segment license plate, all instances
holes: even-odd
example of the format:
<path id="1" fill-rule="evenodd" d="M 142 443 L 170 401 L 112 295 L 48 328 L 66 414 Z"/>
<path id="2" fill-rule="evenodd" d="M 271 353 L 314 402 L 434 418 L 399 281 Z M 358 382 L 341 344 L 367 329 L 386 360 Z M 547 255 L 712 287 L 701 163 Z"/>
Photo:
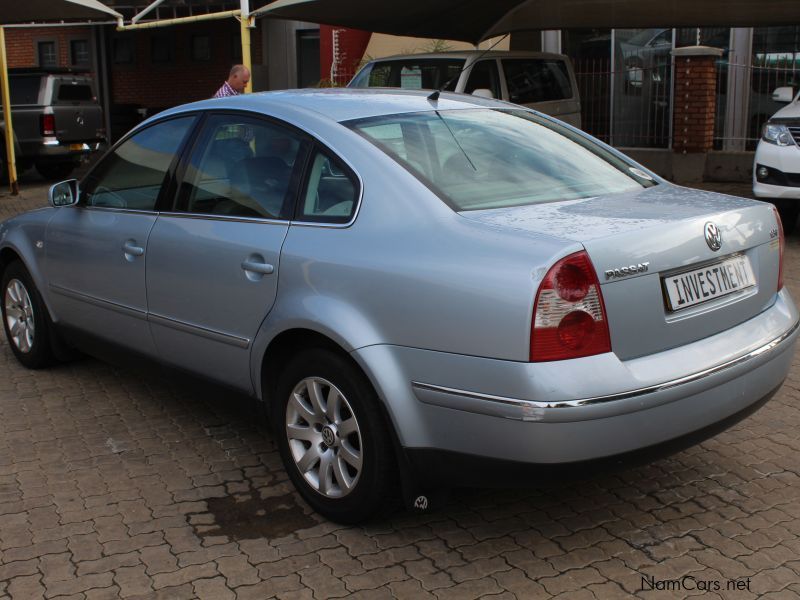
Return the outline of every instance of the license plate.
<path id="1" fill-rule="evenodd" d="M 735 255 L 712 264 L 681 273 L 668 276 L 662 278 L 662 285 L 666 293 L 667 308 L 671 311 L 680 310 L 737 292 L 755 285 L 756 281 L 749 259 L 746 255 Z"/>
<path id="2" fill-rule="evenodd" d="M 69 150 L 72 151 L 81 151 L 84 149 L 84 145 L 82 143 L 79 143 L 75 144 L 69 144 Z"/>

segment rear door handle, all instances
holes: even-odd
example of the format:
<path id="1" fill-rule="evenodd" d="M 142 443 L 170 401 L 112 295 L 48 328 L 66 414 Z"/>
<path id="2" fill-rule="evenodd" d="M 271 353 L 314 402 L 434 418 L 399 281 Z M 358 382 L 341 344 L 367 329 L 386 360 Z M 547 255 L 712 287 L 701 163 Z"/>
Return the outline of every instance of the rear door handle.
<path id="1" fill-rule="evenodd" d="M 135 240 L 128 240 L 123 244 L 122 248 L 127 258 L 130 260 L 135 257 L 138 257 L 143 255 L 145 251 L 143 247 L 136 245 Z"/>
<path id="2" fill-rule="evenodd" d="M 246 260 L 241 263 L 242 269 L 248 272 L 256 273 L 264 275 L 268 275 L 274 273 L 274 266 L 270 264 L 262 262 L 251 260 Z"/>

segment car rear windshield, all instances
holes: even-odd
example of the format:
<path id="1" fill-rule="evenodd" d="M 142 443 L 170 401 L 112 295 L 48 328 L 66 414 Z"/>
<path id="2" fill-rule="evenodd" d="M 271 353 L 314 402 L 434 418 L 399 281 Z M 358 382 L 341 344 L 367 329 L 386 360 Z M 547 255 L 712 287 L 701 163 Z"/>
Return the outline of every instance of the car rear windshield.
<path id="1" fill-rule="evenodd" d="M 39 100 L 39 93 L 41 81 L 41 77 L 37 76 L 11 76 L 9 79 L 11 105 L 38 104 Z"/>
<path id="2" fill-rule="evenodd" d="M 58 89 L 57 100 L 60 102 L 91 102 L 94 98 L 91 87 L 87 84 L 78 84 L 65 82 L 59 85 Z"/>
<path id="3" fill-rule="evenodd" d="M 394 115 L 350 121 L 345 124 L 374 144 L 408 170 L 457 211 L 509 207 L 635 191 L 656 184 L 647 174 L 593 141 L 568 128 L 524 110 L 465 109 Z"/>
<path id="4" fill-rule="evenodd" d="M 464 66 L 465 59 L 416 59 L 410 57 L 406 60 L 379 61 L 364 69 L 353 81 L 349 86 L 358 88 L 377 87 L 390 87 L 406 89 L 445 89 L 449 91 L 454 91 L 460 73 Z M 446 88 L 442 87 L 447 84 Z"/>

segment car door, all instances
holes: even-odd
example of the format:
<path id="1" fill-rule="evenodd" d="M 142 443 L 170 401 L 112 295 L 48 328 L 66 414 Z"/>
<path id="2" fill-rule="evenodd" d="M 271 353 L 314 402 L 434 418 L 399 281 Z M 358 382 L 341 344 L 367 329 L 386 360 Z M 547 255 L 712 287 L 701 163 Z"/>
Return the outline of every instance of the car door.
<path id="1" fill-rule="evenodd" d="M 163 121 L 137 132 L 106 155 L 81 183 L 79 205 L 58 209 L 48 225 L 45 242 L 47 273 L 54 311 L 61 323 L 146 354 L 154 354 L 155 350 L 146 320 L 147 306 L 145 271 L 147 239 L 157 218 L 156 206 L 168 180 L 170 169 L 195 120 L 193 115 Z"/>
<path id="2" fill-rule="evenodd" d="M 219 113 L 208 116 L 185 165 L 179 169 L 181 179 L 173 213 L 162 213 L 151 233 L 148 248 L 147 286 L 151 328 L 159 355 L 166 362 L 210 377 L 248 392 L 252 391 L 249 356 L 251 344 L 276 295 L 281 248 L 286 236 L 295 201 L 298 180 L 309 144 L 302 134 L 282 124 L 243 113 Z"/>

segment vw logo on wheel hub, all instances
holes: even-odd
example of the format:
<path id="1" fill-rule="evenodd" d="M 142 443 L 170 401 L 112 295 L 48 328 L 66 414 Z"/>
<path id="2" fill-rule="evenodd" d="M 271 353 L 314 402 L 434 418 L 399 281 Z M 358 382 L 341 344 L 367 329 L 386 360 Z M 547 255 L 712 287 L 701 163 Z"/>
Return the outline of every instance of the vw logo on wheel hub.
<path id="1" fill-rule="evenodd" d="M 720 229 L 712 222 L 707 222 L 704 227 L 704 233 L 705 239 L 709 247 L 713 251 L 717 251 L 721 248 L 722 238 Z"/>
<path id="2" fill-rule="evenodd" d="M 323 442 L 329 447 L 332 447 L 335 443 L 336 434 L 330 426 L 324 426 L 321 432 Z"/>

